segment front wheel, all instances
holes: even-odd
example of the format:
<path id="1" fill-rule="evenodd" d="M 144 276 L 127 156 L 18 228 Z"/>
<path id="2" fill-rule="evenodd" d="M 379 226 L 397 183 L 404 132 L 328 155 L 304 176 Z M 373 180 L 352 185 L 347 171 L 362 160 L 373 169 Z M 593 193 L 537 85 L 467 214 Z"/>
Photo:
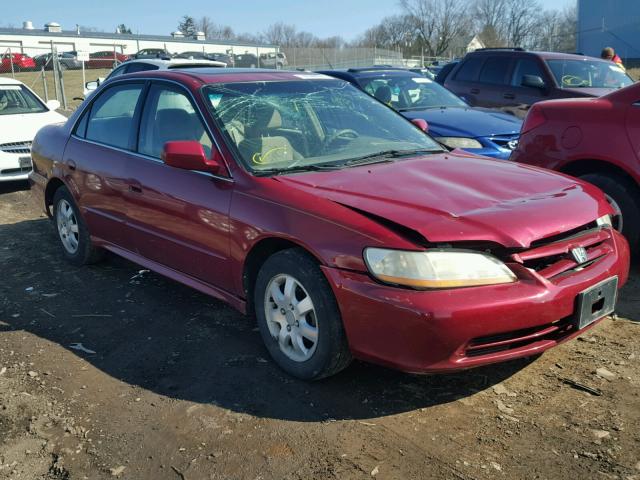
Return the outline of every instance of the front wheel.
<path id="1" fill-rule="evenodd" d="M 624 178 L 611 174 L 598 174 L 594 173 L 580 176 L 580 178 L 600 188 L 604 193 L 615 212 L 613 219 L 613 225 L 618 230 L 626 237 L 629 242 L 631 248 L 631 252 L 635 253 L 640 245 L 640 193 L 635 185 Z"/>
<path id="2" fill-rule="evenodd" d="M 254 291 L 254 304 L 259 329 L 264 342 L 271 356 L 280 367 L 291 375 L 304 380 L 315 380 L 334 375 L 349 365 L 351 356 L 337 303 L 329 284 L 317 264 L 310 256 L 300 249 L 287 249 L 274 254 L 263 265 L 258 275 Z"/>

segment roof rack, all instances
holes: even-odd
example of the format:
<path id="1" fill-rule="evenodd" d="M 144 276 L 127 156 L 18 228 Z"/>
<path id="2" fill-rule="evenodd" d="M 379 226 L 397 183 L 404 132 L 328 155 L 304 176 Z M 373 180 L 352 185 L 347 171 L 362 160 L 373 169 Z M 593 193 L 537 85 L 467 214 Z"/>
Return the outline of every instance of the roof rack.
<path id="1" fill-rule="evenodd" d="M 477 51 L 525 51 L 527 50 L 521 47 L 487 47 L 485 48 L 481 48 L 474 50 Z"/>

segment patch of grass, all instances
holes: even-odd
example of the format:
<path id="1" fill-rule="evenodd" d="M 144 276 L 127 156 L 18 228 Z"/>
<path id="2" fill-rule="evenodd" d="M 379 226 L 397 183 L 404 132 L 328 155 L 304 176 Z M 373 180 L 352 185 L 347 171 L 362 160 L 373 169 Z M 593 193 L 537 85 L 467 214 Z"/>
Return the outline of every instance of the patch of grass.
<path id="1" fill-rule="evenodd" d="M 54 76 L 52 71 L 44 71 L 45 79 L 43 80 L 42 71 L 32 71 L 30 72 L 16 72 L 14 78 L 24 83 L 31 88 L 43 99 L 45 99 L 44 86 L 46 80 L 49 99 L 56 99 L 54 80 Z M 81 100 L 74 100 L 75 97 L 83 97 L 83 92 L 84 86 L 82 80 L 82 70 L 65 70 L 63 73 L 64 88 L 67 100 L 67 105 L 69 110 L 75 110 L 81 102 Z M 86 69 L 85 72 L 86 81 L 92 81 L 100 77 L 106 77 L 111 70 L 109 69 Z M 0 74 L 0 77 L 12 77 L 11 72 Z M 62 104 L 62 97 L 59 93 L 59 99 Z"/>

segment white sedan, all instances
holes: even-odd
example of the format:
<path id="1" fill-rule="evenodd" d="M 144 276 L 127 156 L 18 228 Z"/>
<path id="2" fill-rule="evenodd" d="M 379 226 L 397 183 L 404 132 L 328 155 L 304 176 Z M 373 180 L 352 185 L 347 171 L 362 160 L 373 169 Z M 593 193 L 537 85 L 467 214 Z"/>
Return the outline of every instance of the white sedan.
<path id="1" fill-rule="evenodd" d="M 39 129 L 50 124 L 65 122 L 66 118 L 55 111 L 61 104 L 54 99 L 46 103 L 24 84 L 16 80 L 8 78 L 0 78 L 0 182 L 22 180 L 26 180 L 32 168 L 30 154 L 32 141 Z"/>

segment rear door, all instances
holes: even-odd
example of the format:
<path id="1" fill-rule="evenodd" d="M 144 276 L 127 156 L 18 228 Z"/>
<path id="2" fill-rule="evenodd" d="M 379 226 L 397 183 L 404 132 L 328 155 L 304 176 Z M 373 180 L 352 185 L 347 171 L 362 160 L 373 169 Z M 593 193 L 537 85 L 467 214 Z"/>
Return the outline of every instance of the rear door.
<path id="1" fill-rule="evenodd" d="M 141 109 L 141 101 L 146 83 L 139 81 L 116 84 L 100 92 L 83 114 L 73 131 L 64 153 L 64 160 L 68 182 L 75 195 L 84 218 L 92 235 L 122 248 L 133 251 L 135 247 L 127 227 L 126 200 L 128 194 L 130 170 L 134 154 L 136 126 Z"/>
<path id="2" fill-rule="evenodd" d="M 229 221 L 228 217 L 234 182 L 229 178 L 169 167 L 161 159 L 161 153 L 165 142 L 177 140 L 199 140 L 207 154 L 211 153 L 212 141 L 202 118 L 189 93 L 175 84 L 157 82 L 150 87 L 141 119 L 136 165 L 131 178 L 132 192 L 127 201 L 130 220 L 138 250 L 146 258 L 226 290 L 231 290 L 231 277 L 229 263 Z"/>
<path id="3" fill-rule="evenodd" d="M 483 93 L 481 87 L 478 83 L 478 77 L 486 56 L 481 56 L 477 55 L 468 57 L 462 61 L 460 65 L 455 70 L 445 81 L 445 87 L 449 89 L 464 99 L 473 106 L 483 106 L 481 97 Z"/>
<path id="4" fill-rule="evenodd" d="M 511 69 L 512 61 L 512 57 L 507 55 L 497 55 L 488 57 L 480 70 L 478 81 L 478 87 L 481 91 L 478 95 L 478 106 L 493 108 L 498 108 L 513 103 L 514 94 L 507 91 L 510 78 L 509 76 Z"/>

